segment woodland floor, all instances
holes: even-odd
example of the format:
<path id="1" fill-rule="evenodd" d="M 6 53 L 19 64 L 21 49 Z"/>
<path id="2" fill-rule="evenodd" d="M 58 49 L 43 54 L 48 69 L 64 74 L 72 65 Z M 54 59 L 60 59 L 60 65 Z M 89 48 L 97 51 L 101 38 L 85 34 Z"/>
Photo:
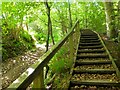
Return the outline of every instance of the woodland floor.
<path id="1" fill-rule="evenodd" d="M 5 88 L 9 86 L 12 82 L 13 81 L 17 78 L 18 78 L 20 74 L 24 72 L 31 64 L 35 63 L 35 61 L 37 61 L 41 55 L 42 56 L 44 54 L 45 50 L 41 48 L 39 48 L 34 51 L 29 51 L 24 54 L 25 55 L 20 55 L 20 56 L 7 60 L 10 62 L 3 62 L 2 65 L 2 87 Z M 117 43 L 116 43 L 112 41 L 108 41 L 106 40 L 104 41 L 113 58 L 117 59 L 118 56 L 117 51 L 118 51 L 117 47 Z M 55 83 L 57 83 L 61 82 L 58 87 L 65 87 L 66 85 L 65 83 L 69 80 L 67 79 L 71 77 L 70 76 L 69 72 L 66 72 L 66 73 L 57 75 L 57 81 L 55 82 L 54 83 L 54 87 L 56 87 L 56 84 Z"/>
<path id="2" fill-rule="evenodd" d="M 44 54 L 45 50 L 45 49 L 38 47 L 40 48 L 38 48 L 33 51 L 29 51 L 24 53 L 24 54 L 17 57 L 11 58 L 6 61 L 8 62 L 3 62 L 2 65 L 2 88 L 6 88 L 7 87 L 17 78 L 31 65 L 37 61 L 40 57 L 41 56 Z"/>

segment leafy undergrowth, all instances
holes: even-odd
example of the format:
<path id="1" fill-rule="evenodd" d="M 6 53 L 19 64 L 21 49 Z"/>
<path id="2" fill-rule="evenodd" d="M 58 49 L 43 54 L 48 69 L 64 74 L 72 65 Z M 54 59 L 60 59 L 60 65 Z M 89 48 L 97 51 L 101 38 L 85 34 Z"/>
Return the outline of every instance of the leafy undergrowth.
<path id="1" fill-rule="evenodd" d="M 70 77 L 70 70 L 73 63 L 73 62 L 74 61 L 70 60 L 69 56 L 70 52 L 69 54 L 69 49 L 68 49 L 64 47 L 64 48 L 61 49 L 53 58 L 50 62 L 49 65 L 50 69 L 48 74 L 48 78 L 45 80 L 45 84 L 48 84 L 50 82 L 50 84 L 51 85 L 52 83 L 52 89 L 55 88 L 53 89 L 65 87 L 67 88 L 68 83 L 66 83 L 70 81 L 68 81 Z M 55 75 L 55 79 L 54 77 L 53 80 L 51 82 L 50 81 L 53 76 Z"/>
<path id="2" fill-rule="evenodd" d="M 63 89 L 67 89 L 69 84 L 69 80 L 71 76 L 69 71 L 66 72 L 58 74 L 54 80 L 54 84 L 52 88 L 52 89 L 56 90 L 57 89 L 61 89 L 61 90 Z"/>
<path id="3" fill-rule="evenodd" d="M 73 66 L 74 61 L 76 56 L 76 53 L 75 53 L 77 49 L 78 41 L 79 38 L 77 37 L 76 39 L 76 34 L 74 34 L 74 41 L 73 39 L 74 43 L 74 56 L 72 60 L 70 58 L 70 51 L 69 46 L 70 46 L 68 42 L 64 44 L 60 50 L 58 52 L 53 58 L 50 62 L 49 64 L 50 70 L 49 70 L 47 79 L 45 79 L 45 81 L 46 87 L 50 89 L 51 88 L 52 90 L 61 89 L 67 89 L 69 84 L 69 80 L 71 76 L 71 70 Z"/>
<path id="4" fill-rule="evenodd" d="M 5 34 L 5 31 L 1 33 L 3 33 L 2 37 L 3 35 L 2 40 L 2 61 L 5 61 L 9 59 L 7 58 L 12 58 L 17 56 L 21 54 L 24 54 L 22 53 L 32 49 L 33 48 L 35 48 L 34 41 L 30 34 L 26 31 L 22 30 L 21 30 L 19 35 L 17 35 L 15 34 L 14 36 L 13 32 L 9 32 L 8 34 Z"/>

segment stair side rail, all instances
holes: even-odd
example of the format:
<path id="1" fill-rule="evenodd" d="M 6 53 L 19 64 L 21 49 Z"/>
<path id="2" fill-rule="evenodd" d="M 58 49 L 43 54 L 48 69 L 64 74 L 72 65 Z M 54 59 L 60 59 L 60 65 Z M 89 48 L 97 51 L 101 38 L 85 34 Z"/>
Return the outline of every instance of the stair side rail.
<path id="1" fill-rule="evenodd" d="M 110 60 L 111 60 L 114 67 L 116 71 L 117 77 L 119 77 L 120 79 L 120 72 L 115 62 L 115 61 L 112 56 L 111 56 L 109 51 L 105 45 L 105 44 L 102 39 L 100 35 L 95 31 L 94 31 L 98 36 L 100 40 L 106 51 L 108 55 Z"/>

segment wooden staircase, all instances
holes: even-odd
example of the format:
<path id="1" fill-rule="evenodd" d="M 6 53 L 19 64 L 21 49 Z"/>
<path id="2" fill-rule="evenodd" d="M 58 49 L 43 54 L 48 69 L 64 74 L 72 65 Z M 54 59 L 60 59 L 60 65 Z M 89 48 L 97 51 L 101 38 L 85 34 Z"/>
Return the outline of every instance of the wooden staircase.
<path id="1" fill-rule="evenodd" d="M 112 62 L 109 57 L 108 53 L 107 53 L 105 48 L 101 41 L 96 33 L 90 30 L 81 30 L 81 35 L 78 49 L 77 54 L 76 60 L 74 66 L 72 73 L 72 77 L 71 77 L 69 86 L 69 90 L 120 90 L 120 80 L 117 76 L 116 74 L 116 70 L 113 66 Z"/>

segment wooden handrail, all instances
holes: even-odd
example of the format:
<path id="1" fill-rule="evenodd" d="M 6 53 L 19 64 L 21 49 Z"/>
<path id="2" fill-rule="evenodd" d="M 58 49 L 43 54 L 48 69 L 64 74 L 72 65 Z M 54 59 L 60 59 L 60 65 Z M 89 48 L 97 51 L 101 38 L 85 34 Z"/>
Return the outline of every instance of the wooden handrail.
<path id="1" fill-rule="evenodd" d="M 115 61 L 114 60 L 110 54 L 110 53 L 105 45 L 105 44 L 99 34 L 95 31 L 94 31 L 98 36 L 100 40 L 106 51 L 109 57 L 109 58 L 112 62 L 114 69 L 115 67 L 117 77 L 119 77 L 120 79 L 120 72 L 117 66 L 116 65 Z"/>
<path id="2" fill-rule="evenodd" d="M 79 23 L 79 20 L 77 20 L 74 25 L 71 29 L 69 33 L 58 43 L 54 46 L 47 52 L 41 57 L 41 60 L 44 60 L 42 62 L 38 62 L 37 66 L 35 66 L 36 68 L 35 69 L 29 76 L 25 77 L 25 79 L 21 82 L 19 82 L 19 83 L 16 87 L 17 90 L 20 90 L 22 88 L 27 88 L 35 79 L 39 74 L 40 76 L 40 70 L 43 70 L 43 67 L 45 67 L 51 59 L 62 46 L 68 39 L 72 34 L 73 36 L 74 30 Z M 10 87 L 14 86 L 14 83 L 13 83 L 7 88 L 12 88 Z"/>

